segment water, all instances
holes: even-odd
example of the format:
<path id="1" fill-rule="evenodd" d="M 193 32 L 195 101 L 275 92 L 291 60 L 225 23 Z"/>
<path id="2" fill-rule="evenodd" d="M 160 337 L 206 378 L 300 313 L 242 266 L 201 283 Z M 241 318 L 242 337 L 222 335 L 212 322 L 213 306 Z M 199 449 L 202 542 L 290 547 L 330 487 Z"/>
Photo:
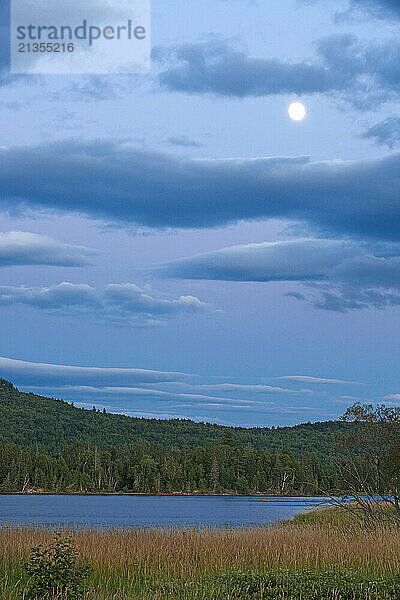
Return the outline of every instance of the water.
<path id="1" fill-rule="evenodd" d="M 34 523 L 48 525 L 58 524 L 100 526 L 142 526 L 146 527 L 171 525 L 182 526 L 191 526 L 208 525 L 233 527 L 237 526 L 260 525 L 278 520 L 289 519 L 300 513 L 304 513 L 323 502 L 323 498 L 297 497 L 224 497 L 124 496 L 34 495 L 0 495 L 0 522 L 29 524 Z"/>

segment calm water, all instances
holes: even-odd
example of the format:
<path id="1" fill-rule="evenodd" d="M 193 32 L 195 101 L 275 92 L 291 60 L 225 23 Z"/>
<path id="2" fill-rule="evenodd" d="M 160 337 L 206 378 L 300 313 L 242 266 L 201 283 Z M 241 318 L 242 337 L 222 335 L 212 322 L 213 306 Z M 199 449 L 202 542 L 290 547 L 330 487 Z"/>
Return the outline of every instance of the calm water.
<path id="1" fill-rule="evenodd" d="M 197 526 L 202 524 L 222 526 L 259 525 L 281 519 L 288 519 L 305 512 L 323 502 L 322 498 L 231 497 L 111 496 L 61 496 L 51 495 L 47 496 L 33 495 L 26 496 L 0 495 L 0 522 L 27 523 L 34 523 L 50 525 L 65 523 L 70 525 L 111 526 L 139 526 L 190 525 Z"/>

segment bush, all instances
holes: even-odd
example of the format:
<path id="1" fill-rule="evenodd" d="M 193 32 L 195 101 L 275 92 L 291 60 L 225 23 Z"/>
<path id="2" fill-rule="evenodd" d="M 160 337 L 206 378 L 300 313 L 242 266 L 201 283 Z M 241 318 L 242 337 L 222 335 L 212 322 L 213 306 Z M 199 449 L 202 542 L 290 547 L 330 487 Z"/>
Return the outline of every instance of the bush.
<path id="1" fill-rule="evenodd" d="M 51 545 L 47 547 L 40 546 L 32 548 L 29 561 L 25 565 L 25 569 L 29 577 L 26 588 L 24 598 L 31 599 L 47 599 L 58 593 L 64 600 L 80 600 L 86 577 L 91 573 L 92 569 L 88 563 L 78 563 L 79 552 L 75 549 L 72 538 L 63 536 L 62 532 L 56 531 Z"/>

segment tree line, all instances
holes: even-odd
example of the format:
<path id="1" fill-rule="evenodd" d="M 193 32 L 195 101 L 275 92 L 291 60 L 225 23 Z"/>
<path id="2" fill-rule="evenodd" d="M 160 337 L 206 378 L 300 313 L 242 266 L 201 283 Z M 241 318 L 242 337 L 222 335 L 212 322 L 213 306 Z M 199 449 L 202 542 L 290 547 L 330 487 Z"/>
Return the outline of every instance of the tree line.
<path id="1" fill-rule="evenodd" d="M 61 493 L 131 492 L 148 494 L 169 493 L 215 493 L 254 494 L 258 493 L 291 494 L 319 494 L 321 489 L 336 489 L 339 484 L 335 465 L 329 462 L 321 463 L 315 453 L 307 454 L 298 460 L 292 454 L 279 451 L 275 453 L 236 444 L 229 429 L 221 442 L 191 449 L 185 443 L 182 448 L 164 448 L 161 444 L 139 441 L 132 445 L 128 452 L 123 452 L 120 447 L 112 447 L 106 450 L 90 444 L 79 444 L 67 445 L 60 451 L 50 453 L 39 447 L 23 448 L 0 440 L 0 493 L 38 491 Z"/>

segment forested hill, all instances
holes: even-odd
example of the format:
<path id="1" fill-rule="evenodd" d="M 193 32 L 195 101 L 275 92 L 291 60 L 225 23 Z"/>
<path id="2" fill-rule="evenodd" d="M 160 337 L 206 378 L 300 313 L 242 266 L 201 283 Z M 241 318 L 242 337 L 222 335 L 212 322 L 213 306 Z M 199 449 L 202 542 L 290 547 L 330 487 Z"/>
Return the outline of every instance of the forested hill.
<path id="1" fill-rule="evenodd" d="M 215 443 L 221 443 L 228 438 L 230 442 L 245 447 L 250 445 L 255 449 L 262 449 L 275 454 L 279 449 L 286 453 L 292 452 L 295 457 L 300 458 L 306 453 L 315 453 L 322 462 L 326 461 L 330 454 L 334 445 L 335 432 L 342 430 L 349 425 L 334 421 L 302 424 L 294 427 L 268 428 L 257 428 L 225 427 L 213 424 L 198 423 L 188 420 L 161 420 L 136 418 L 93 410 L 83 410 L 61 400 L 20 392 L 10 382 L 0 378 L 0 440 L 27 448 L 38 445 L 47 451 L 52 452 L 62 449 L 66 444 L 87 443 L 104 449 L 119 446 L 123 452 L 140 440 L 150 443 L 158 442 L 165 448 L 181 448 L 185 442 L 190 449 Z"/>

